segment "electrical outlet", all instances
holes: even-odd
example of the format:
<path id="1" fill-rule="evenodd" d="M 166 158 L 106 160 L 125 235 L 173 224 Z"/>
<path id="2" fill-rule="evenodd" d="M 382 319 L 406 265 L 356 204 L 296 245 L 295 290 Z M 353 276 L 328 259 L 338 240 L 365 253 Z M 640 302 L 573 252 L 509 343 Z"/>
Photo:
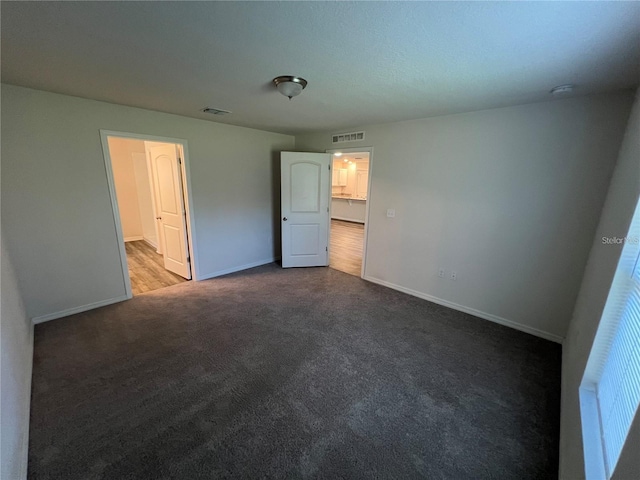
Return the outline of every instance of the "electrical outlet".
<path id="1" fill-rule="evenodd" d="M 391 218 L 395 217 L 395 209 L 387 209 L 387 211 L 386 216 Z"/>
<path id="2" fill-rule="evenodd" d="M 452 271 L 450 275 L 450 279 L 453 281 L 456 281 L 457 279 L 457 273 L 456 271 Z"/>
<path id="3" fill-rule="evenodd" d="M 441 278 L 445 278 L 445 270 L 444 268 L 440 268 L 438 271 L 438 277 Z"/>

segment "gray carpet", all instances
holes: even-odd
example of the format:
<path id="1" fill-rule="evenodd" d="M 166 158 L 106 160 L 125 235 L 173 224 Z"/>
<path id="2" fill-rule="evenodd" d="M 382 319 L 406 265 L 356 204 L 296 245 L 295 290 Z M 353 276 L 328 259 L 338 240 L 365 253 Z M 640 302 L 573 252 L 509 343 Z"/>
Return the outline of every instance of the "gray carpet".
<path id="1" fill-rule="evenodd" d="M 133 300 L 36 326 L 30 441 L 29 479 L 164 479 L 275 478 L 378 479 L 544 479 L 557 477 L 561 346 L 370 283 L 328 268 L 282 270 L 274 264 L 207 281 L 185 283 L 138 296 Z"/>

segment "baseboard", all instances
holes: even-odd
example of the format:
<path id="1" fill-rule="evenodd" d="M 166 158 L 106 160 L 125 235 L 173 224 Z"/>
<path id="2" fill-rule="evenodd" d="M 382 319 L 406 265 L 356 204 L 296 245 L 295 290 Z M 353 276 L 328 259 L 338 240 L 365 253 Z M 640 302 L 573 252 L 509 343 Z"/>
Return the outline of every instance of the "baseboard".
<path id="1" fill-rule="evenodd" d="M 262 260 L 239 266 L 213 272 L 208 274 L 200 275 L 197 280 L 205 280 L 240 271 L 256 267 L 267 264 L 272 263 L 279 259 L 275 257 L 270 257 L 272 258 Z"/>
<path id="2" fill-rule="evenodd" d="M 79 313 L 126 300 L 127 300 L 131 297 L 125 295 L 89 304 L 88 304 L 49 314 L 32 318 L 32 324 L 37 324 Z"/>
<path id="3" fill-rule="evenodd" d="M 354 223 L 363 224 L 364 226 L 365 222 L 366 221 L 362 220 L 344 217 L 336 216 L 332 216 L 331 219 L 340 220 Z"/>
<path id="4" fill-rule="evenodd" d="M 20 479 L 27 479 L 28 465 L 29 430 L 30 416 L 30 404 L 32 384 L 33 359 L 34 343 L 34 327 L 33 323 L 30 327 L 29 337 L 29 344 L 31 347 L 28 356 L 25 381 L 29 387 L 23 420 L 23 432 L 24 432 L 22 444 L 22 458 L 20 470 Z"/>
<path id="5" fill-rule="evenodd" d="M 562 344 L 563 337 L 547 332 L 510 320 L 491 314 L 467 307 L 420 292 L 369 276 L 365 275 L 363 279 L 431 302 L 451 308 L 455 310 L 470 314 L 483 319 L 487 320 L 551 341 Z"/>
<path id="6" fill-rule="evenodd" d="M 124 239 L 124 242 L 128 242 L 135 241 L 144 240 L 143 236 L 133 236 L 129 237 L 125 237 Z"/>
<path id="7" fill-rule="evenodd" d="M 146 243 L 152 247 L 157 250 L 158 245 L 157 244 L 157 243 L 150 240 L 151 239 L 145 238 L 143 236 L 142 240 Z"/>

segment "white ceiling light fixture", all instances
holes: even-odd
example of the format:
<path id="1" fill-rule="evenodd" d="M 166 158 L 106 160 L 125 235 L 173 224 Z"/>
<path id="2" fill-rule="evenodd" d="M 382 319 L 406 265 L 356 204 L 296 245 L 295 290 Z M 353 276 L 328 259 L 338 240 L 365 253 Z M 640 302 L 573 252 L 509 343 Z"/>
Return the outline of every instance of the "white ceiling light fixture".
<path id="1" fill-rule="evenodd" d="M 341 157 L 342 155 L 342 153 L 340 152 L 335 152 L 333 155 L 336 157 Z"/>
<path id="2" fill-rule="evenodd" d="M 233 113 L 230 111 L 211 107 L 207 107 L 201 110 L 203 111 L 201 112 L 216 115 L 223 115 Z"/>
<path id="3" fill-rule="evenodd" d="M 573 92 L 575 85 L 571 84 L 563 84 L 565 85 L 560 85 L 555 87 L 550 90 L 550 93 L 555 96 L 564 95 L 568 94 Z"/>
<path id="4" fill-rule="evenodd" d="M 274 77 L 273 82 L 276 86 L 279 92 L 290 99 L 295 96 L 299 95 L 302 91 L 307 85 L 307 81 L 301 77 L 293 76 L 279 76 L 275 78 Z"/>

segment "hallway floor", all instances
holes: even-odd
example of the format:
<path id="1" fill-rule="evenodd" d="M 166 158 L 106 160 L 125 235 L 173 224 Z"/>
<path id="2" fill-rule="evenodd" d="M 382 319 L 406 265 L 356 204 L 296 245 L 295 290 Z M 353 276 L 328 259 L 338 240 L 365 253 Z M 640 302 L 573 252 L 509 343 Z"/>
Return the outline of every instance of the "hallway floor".
<path id="1" fill-rule="evenodd" d="M 187 280 L 165 269 L 162 255 L 158 254 L 154 248 L 144 241 L 140 240 L 125 243 L 129 273 L 131 281 L 132 291 L 134 296 L 143 293 L 174 285 L 187 281 Z"/>
<path id="2" fill-rule="evenodd" d="M 331 222 L 330 247 L 330 267 L 343 272 L 360 277 L 362 264 L 364 236 L 364 225 L 357 223 L 332 219 Z"/>

